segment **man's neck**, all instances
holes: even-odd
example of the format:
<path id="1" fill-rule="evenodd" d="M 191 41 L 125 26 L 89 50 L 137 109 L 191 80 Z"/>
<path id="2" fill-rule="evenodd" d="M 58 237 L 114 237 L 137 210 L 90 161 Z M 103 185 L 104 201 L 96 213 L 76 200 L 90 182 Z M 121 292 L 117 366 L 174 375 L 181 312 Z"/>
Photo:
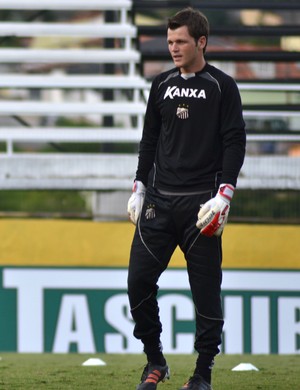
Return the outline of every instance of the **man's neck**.
<path id="1" fill-rule="evenodd" d="M 180 68 L 181 75 L 182 74 L 188 74 L 195 73 L 199 72 L 203 70 L 206 64 L 206 62 L 203 58 L 203 62 L 202 60 L 201 63 L 196 66 L 196 65 L 190 68 Z"/>

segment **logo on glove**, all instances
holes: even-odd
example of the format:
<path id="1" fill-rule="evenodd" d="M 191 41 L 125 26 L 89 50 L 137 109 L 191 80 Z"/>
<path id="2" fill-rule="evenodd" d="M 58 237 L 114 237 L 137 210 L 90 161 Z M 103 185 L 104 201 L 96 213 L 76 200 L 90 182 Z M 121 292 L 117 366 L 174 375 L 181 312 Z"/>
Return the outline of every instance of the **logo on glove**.
<path id="1" fill-rule="evenodd" d="M 211 222 L 214 218 L 216 214 L 212 209 L 208 214 L 208 215 L 203 221 L 201 225 L 204 227 L 205 226 Z"/>

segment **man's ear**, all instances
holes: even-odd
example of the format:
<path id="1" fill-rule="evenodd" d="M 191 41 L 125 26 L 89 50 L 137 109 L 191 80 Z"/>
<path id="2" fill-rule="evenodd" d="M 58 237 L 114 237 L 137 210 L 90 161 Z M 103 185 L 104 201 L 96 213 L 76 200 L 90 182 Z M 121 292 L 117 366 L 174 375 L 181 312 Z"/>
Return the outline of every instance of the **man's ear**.
<path id="1" fill-rule="evenodd" d="M 206 45 L 206 37 L 204 36 L 202 36 L 198 39 L 197 44 L 196 46 L 200 49 L 204 49 L 204 48 Z"/>

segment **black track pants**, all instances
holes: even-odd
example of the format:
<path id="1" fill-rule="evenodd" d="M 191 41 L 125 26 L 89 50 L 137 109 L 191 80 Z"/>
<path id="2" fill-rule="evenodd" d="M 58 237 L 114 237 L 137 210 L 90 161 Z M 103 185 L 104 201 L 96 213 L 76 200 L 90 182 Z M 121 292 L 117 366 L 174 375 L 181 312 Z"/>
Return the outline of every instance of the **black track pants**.
<path id="1" fill-rule="evenodd" d="M 159 317 L 159 310 L 157 302 L 158 280 L 161 274 L 167 267 L 175 248 L 179 245 L 185 256 L 190 285 L 196 313 L 196 326 L 195 349 L 200 353 L 214 355 L 219 352 L 218 347 L 221 343 L 221 336 L 223 324 L 223 319 L 220 296 L 222 275 L 221 266 L 222 259 L 221 238 L 214 236 L 210 238 L 201 235 L 195 225 L 200 204 L 204 203 L 211 198 L 212 192 L 202 194 L 183 196 L 163 195 L 152 188 L 148 188 L 146 194 L 143 209 L 136 228 L 131 248 L 128 278 L 128 293 L 132 316 L 135 322 L 134 336 L 139 339 L 145 344 L 151 340 L 159 340 L 162 327 Z"/>

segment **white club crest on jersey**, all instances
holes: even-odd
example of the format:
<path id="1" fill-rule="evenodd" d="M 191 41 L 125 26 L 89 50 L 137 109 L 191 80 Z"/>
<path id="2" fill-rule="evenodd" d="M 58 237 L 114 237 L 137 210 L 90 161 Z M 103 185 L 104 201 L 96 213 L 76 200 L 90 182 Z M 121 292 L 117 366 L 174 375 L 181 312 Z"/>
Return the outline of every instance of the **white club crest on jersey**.
<path id="1" fill-rule="evenodd" d="M 176 86 L 169 86 L 166 91 L 164 96 L 164 100 L 168 98 L 173 99 L 175 98 L 173 97 L 182 97 L 195 98 L 199 98 L 206 99 L 206 93 L 204 89 L 190 88 L 179 88 Z"/>
<path id="2" fill-rule="evenodd" d="M 188 105 L 179 105 L 176 112 L 177 117 L 181 119 L 187 119 L 189 116 Z"/>

